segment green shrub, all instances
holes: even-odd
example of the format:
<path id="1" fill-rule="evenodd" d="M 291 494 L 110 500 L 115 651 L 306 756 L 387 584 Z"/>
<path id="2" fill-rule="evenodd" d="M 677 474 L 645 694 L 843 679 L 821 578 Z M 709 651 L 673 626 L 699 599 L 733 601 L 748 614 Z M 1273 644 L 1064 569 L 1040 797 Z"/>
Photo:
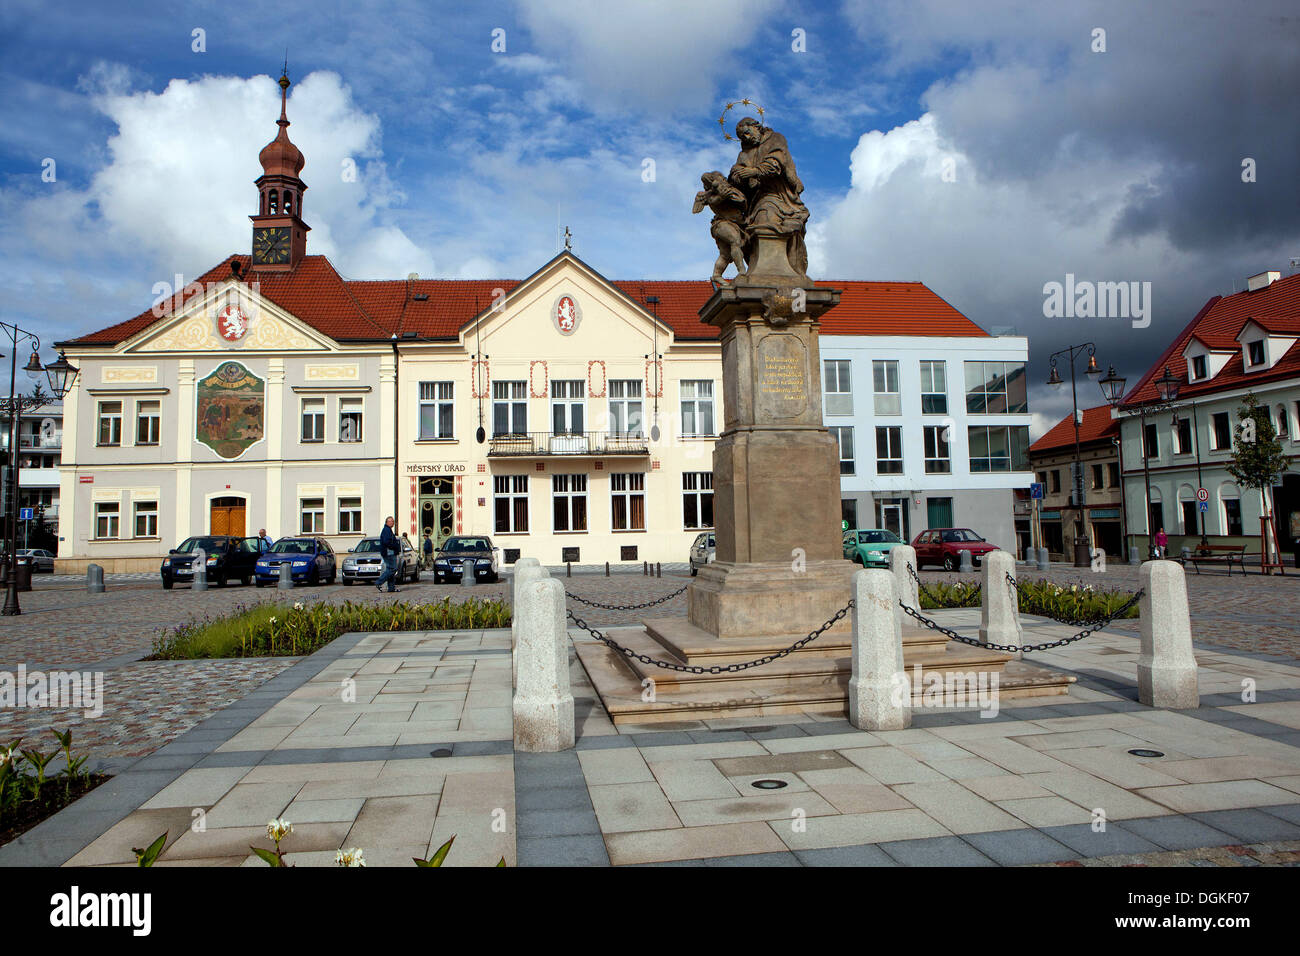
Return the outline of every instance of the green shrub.
<path id="1" fill-rule="evenodd" d="M 1095 590 L 1092 585 L 1060 585 L 1042 579 L 1035 581 L 1018 581 L 1018 608 L 1022 614 L 1038 615 L 1071 622 L 1085 623 L 1109 618 L 1134 597 L 1132 592 Z M 1135 619 L 1140 613 L 1135 603 L 1122 617 Z"/>
<path id="2" fill-rule="evenodd" d="M 957 608 L 980 607 L 982 602 L 982 588 L 979 583 L 969 582 L 957 582 L 949 583 L 938 581 L 933 583 L 921 585 L 919 593 L 921 609 Z"/>
<path id="3" fill-rule="evenodd" d="M 510 625 L 510 608 L 501 600 L 470 599 L 454 604 L 446 597 L 440 602 L 428 604 L 395 603 L 389 604 L 344 603 L 340 605 L 320 603 L 307 607 L 300 603 L 240 606 L 225 616 L 200 618 L 175 628 L 165 629 L 154 641 L 152 659 L 180 659 L 291 656 L 311 654 L 346 632 L 360 632 L 498 628 Z"/>

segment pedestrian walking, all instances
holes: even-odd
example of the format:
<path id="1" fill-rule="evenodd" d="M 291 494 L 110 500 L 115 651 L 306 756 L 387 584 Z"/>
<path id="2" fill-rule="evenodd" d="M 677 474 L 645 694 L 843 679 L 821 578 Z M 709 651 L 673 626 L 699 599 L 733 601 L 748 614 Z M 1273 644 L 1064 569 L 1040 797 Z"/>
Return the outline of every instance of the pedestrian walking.
<path id="1" fill-rule="evenodd" d="M 393 529 L 395 522 L 395 518 L 391 516 L 386 519 L 385 525 L 380 536 L 380 550 L 385 570 L 376 582 L 377 590 L 382 592 L 386 582 L 388 593 L 397 593 L 399 589 L 394 586 L 398 569 L 398 557 L 401 547 L 400 540 Z"/>
<path id="2" fill-rule="evenodd" d="M 434 544 L 431 535 L 431 529 L 426 528 L 424 534 L 424 540 L 422 545 L 423 555 L 423 561 L 422 568 L 426 570 L 432 568 L 433 564 Z"/>
<path id="3" fill-rule="evenodd" d="M 1168 538 L 1164 528 L 1161 526 L 1155 538 L 1156 547 L 1155 550 L 1155 557 L 1160 558 L 1166 557 L 1167 553 Z"/>

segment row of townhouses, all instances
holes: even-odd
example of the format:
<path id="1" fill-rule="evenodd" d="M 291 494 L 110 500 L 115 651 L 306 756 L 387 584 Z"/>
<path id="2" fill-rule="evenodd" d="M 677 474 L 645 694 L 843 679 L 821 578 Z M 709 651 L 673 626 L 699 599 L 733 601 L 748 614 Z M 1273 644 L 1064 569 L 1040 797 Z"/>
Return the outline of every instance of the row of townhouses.
<path id="1" fill-rule="evenodd" d="M 345 548 L 392 516 L 409 536 L 490 533 L 507 563 L 527 554 L 548 563 L 682 562 L 695 535 L 712 527 L 712 450 L 724 418 L 719 331 L 697 318 L 713 287 L 707 282 L 607 279 L 566 249 L 524 280 L 346 280 L 323 256 L 307 255 L 302 154 L 289 140 L 283 111 L 278 136 L 261 151 L 251 254 L 230 255 L 183 289 L 138 316 L 58 345 L 81 372 L 64 403 L 59 503 L 61 567 L 73 572 L 94 561 L 109 570 L 154 570 L 159 556 L 188 535 L 225 533 L 318 534 Z M 854 526 L 891 528 L 907 539 L 928 527 L 969 526 L 1006 548 L 1018 546 L 1012 491 L 1029 485 L 1025 338 L 990 335 L 919 282 L 833 281 L 843 297 L 819 327 L 825 422 L 840 442 L 843 517 Z M 800 508 L 800 475 L 788 475 L 790 508 Z"/>

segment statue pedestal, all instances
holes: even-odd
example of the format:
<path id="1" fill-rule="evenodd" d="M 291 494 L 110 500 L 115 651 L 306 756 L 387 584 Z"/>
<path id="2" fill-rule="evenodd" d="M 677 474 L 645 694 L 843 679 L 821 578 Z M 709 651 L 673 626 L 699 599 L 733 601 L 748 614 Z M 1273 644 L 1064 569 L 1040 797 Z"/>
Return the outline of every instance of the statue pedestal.
<path id="1" fill-rule="evenodd" d="M 839 291 L 790 284 L 792 276 L 772 275 L 770 284 L 751 284 L 717 290 L 701 311 L 701 320 L 721 327 L 725 428 L 714 449 L 713 468 L 716 562 L 703 568 L 688 589 L 688 623 L 718 638 L 748 638 L 791 634 L 802 636 L 820 626 L 848 602 L 854 565 L 842 558 L 838 445 L 822 424 L 818 319 L 839 301 Z M 835 630 L 848 629 L 847 617 Z"/>

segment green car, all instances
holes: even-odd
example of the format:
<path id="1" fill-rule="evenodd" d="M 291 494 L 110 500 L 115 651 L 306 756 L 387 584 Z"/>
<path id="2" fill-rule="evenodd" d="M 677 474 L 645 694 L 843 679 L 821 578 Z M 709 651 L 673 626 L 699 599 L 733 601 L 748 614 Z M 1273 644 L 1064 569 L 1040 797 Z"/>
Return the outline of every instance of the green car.
<path id="1" fill-rule="evenodd" d="M 843 553 L 845 558 L 867 567 L 888 567 L 888 552 L 894 547 L 905 543 L 894 532 L 884 529 L 847 530 L 843 536 Z"/>

